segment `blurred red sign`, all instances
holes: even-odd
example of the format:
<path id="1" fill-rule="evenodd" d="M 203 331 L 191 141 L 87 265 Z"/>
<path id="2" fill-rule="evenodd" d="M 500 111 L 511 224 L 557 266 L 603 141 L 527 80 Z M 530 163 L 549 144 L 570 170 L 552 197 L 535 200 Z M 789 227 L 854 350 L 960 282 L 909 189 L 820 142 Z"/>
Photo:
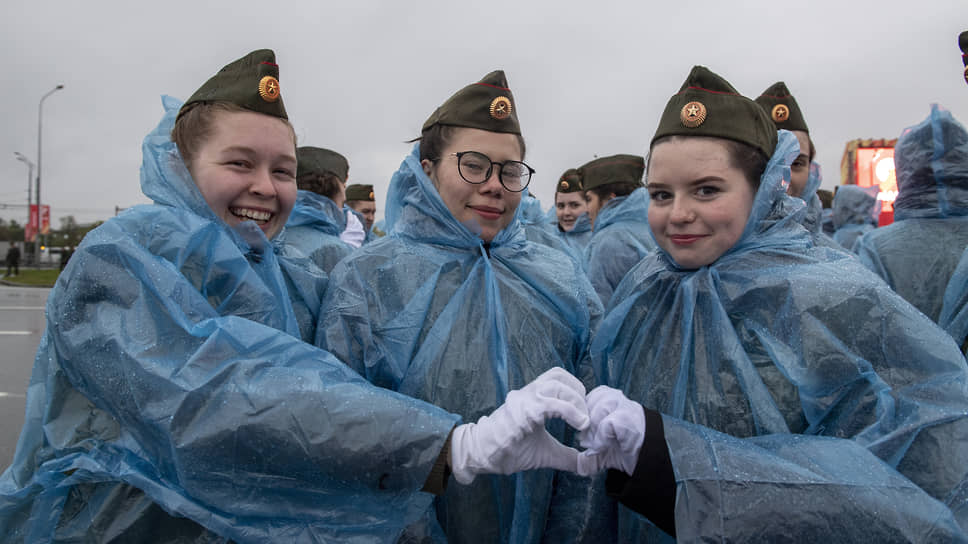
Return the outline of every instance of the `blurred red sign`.
<path id="1" fill-rule="evenodd" d="M 50 233 L 50 205 L 41 205 L 40 222 L 40 233 L 46 235 Z"/>
<path id="2" fill-rule="evenodd" d="M 28 223 L 25 227 L 25 242 L 34 242 L 38 229 L 38 219 L 37 206 L 32 204 L 29 206 L 29 216 Z"/>

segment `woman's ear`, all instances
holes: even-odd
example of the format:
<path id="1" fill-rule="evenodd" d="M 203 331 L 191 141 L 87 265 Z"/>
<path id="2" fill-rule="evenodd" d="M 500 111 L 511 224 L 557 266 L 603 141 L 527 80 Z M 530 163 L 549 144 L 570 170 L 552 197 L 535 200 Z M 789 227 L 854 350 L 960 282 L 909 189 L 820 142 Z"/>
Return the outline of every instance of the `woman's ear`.
<path id="1" fill-rule="evenodd" d="M 432 171 L 433 163 L 428 159 L 421 159 L 421 164 L 423 171 L 429 178 Z"/>

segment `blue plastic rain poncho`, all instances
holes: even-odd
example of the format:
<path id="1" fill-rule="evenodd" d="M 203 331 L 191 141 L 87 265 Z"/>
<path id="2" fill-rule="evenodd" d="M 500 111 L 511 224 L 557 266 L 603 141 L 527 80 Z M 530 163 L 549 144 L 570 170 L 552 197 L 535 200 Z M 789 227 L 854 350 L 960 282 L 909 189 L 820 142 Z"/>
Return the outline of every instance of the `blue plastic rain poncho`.
<path id="1" fill-rule="evenodd" d="M 601 307 L 579 265 L 557 250 L 525 240 L 517 208 L 513 221 L 486 245 L 473 230 L 476 224 L 462 225 L 451 214 L 420 165 L 418 143 L 391 179 L 387 200 L 388 235 L 361 248 L 337 266 L 331 277 L 316 341 L 375 384 L 433 403 L 472 422 L 501 405 L 507 393 L 556 365 L 585 376 L 587 386 L 593 371 L 578 372 L 591 332 L 601 315 Z M 452 542 L 539 542 L 557 477 L 552 470 L 537 470 L 510 476 L 480 476 L 469 486 L 452 483 L 436 503 L 436 516 L 430 515 Z M 552 434 L 564 439 L 563 425 L 552 425 Z"/>
<path id="2" fill-rule="evenodd" d="M 587 213 L 581 214 L 576 220 L 573 228 L 569 231 L 562 230 L 558 223 L 556 210 L 553 206 L 548 213 L 549 223 L 556 234 L 561 239 L 572 249 L 574 254 L 578 256 L 580 261 L 584 264 L 584 260 L 588 245 L 593 235 L 592 225 Z"/>
<path id="3" fill-rule="evenodd" d="M 395 542 L 403 527 L 419 517 L 432 497 L 419 491 L 458 417 L 432 406 L 370 385 L 329 354 L 297 338 L 297 325 L 276 257 L 261 230 L 251 221 L 231 229 L 206 206 L 169 136 L 181 102 L 165 97 L 166 114 L 143 146 L 142 189 L 157 204 L 134 207 L 87 234 L 49 296 L 46 329 L 38 351 L 27 396 L 26 419 L 12 466 L 0 478 L 0 531 L 5 542 L 212 542 L 227 539 L 237 542 Z"/>
<path id="4" fill-rule="evenodd" d="M 386 235 L 386 229 L 385 220 L 382 219 L 375 221 L 373 225 L 370 230 L 370 235 L 372 239 L 380 238 Z"/>
<path id="5" fill-rule="evenodd" d="M 318 267 L 328 274 L 339 261 L 351 252 L 353 248 L 338 238 L 344 227 L 345 218 L 341 209 L 329 198 L 309 191 L 300 190 L 294 207 L 282 236 L 285 244 L 299 249 L 303 253 L 309 256 Z"/>
<path id="6" fill-rule="evenodd" d="M 578 263 L 582 263 L 582 255 L 578 253 L 555 233 L 556 228 L 547 222 L 546 215 L 541 209 L 540 201 L 536 198 L 529 194 L 523 194 L 519 206 L 518 218 L 524 232 L 525 238 L 530 241 L 551 247 L 566 254 Z"/>
<path id="7" fill-rule="evenodd" d="M 631 268 L 656 248 L 648 223 L 647 214 L 649 198 L 647 190 L 643 186 L 626 196 L 613 198 L 599 211 L 594 226 L 594 232 L 586 247 L 585 260 L 585 268 L 590 279 L 603 304 L 607 306 L 615 288 Z"/>
<path id="8" fill-rule="evenodd" d="M 963 351 L 968 355 L 968 249 L 966 249 L 952 275 L 944 296 L 944 301 L 939 319 L 939 323 L 955 340 L 961 346 Z"/>
<path id="9" fill-rule="evenodd" d="M 847 250 L 852 250 L 854 244 L 859 237 L 875 229 L 874 209 L 879 205 L 876 197 L 878 188 L 865 188 L 854 185 L 841 185 L 833 198 L 832 215 L 832 220 L 836 230 L 831 238 Z"/>
<path id="10" fill-rule="evenodd" d="M 681 270 L 664 251 L 656 251 L 631 270 L 617 289 L 591 346 L 591 357 L 604 372 L 602 382 L 621 389 L 632 399 L 661 413 L 677 484 L 676 519 L 677 537 L 687 541 L 752 541 L 780 526 L 807 540 L 840 541 L 856 534 L 855 522 L 876 518 L 895 530 L 894 540 L 950 541 L 959 531 L 948 509 L 958 510 L 962 523 L 968 523 L 968 367 L 951 338 L 845 252 L 814 246 L 802 224 L 803 201 L 787 196 L 781 178 L 797 153 L 796 137 L 783 130 L 764 175 L 741 240 L 711 265 L 694 270 Z M 634 541 L 659 531 L 638 515 L 621 508 L 619 541 Z M 893 474 L 892 466 L 927 492 Z M 874 467 L 871 452 L 890 466 Z"/>
<path id="11" fill-rule="evenodd" d="M 882 278 L 897 292 L 933 320 L 938 321 L 948 285 L 954 270 L 968 243 L 968 132 L 951 114 L 935 105 L 928 118 L 919 124 L 904 131 L 895 146 L 896 174 L 899 192 L 895 204 L 895 223 L 867 234 L 858 242 L 857 252 L 862 262 Z"/>
<path id="12" fill-rule="evenodd" d="M 820 165 L 815 162 L 811 162 L 808 180 L 803 194 L 806 207 L 803 223 L 804 228 L 810 232 L 815 245 L 838 248 L 843 247 L 823 231 L 824 210 L 817 192 L 822 182 L 822 173 Z"/>
<path id="13" fill-rule="evenodd" d="M 345 204 L 343 210 L 344 214 L 353 214 L 355 217 L 363 227 L 364 237 L 361 245 L 371 242 L 375 237 L 371 229 L 366 229 L 366 220 L 363 214 L 348 206 Z"/>

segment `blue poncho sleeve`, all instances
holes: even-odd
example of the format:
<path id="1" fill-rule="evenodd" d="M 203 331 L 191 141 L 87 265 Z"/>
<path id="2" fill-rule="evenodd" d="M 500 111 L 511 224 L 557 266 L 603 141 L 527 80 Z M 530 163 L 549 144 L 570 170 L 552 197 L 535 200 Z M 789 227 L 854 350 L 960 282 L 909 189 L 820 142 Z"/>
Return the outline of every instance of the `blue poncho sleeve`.
<path id="1" fill-rule="evenodd" d="M 67 273 L 52 292 L 48 308 L 48 327 L 31 381 L 29 407 L 42 398 L 55 404 L 27 421 L 16 461 L 0 487 L 5 495 L 14 485 L 40 495 L 23 526 L 46 522 L 50 496 L 64 495 L 74 482 L 113 480 L 137 487 L 173 515 L 187 517 L 235 541 L 298 540 L 349 535 L 360 530 L 358 523 L 372 524 L 369 534 L 390 541 L 419 511 L 419 491 L 457 418 L 432 406 L 372 386 L 327 353 L 258 320 L 273 304 L 271 294 L 247 277 L 247 260 L 229 247 L 210 255 L 205 270 L 178 270 L 196 263 L 192 250 L 210 250 L 203 244 L 185 248 L 179 236 L 167 236 L 175 242 L 149 251 L 131 232 L 155 236 L 178 223 L 191 225 L 190 217 L 171 217 L 167 210 L 131 213 L 90 233 L 73 257 Z M 202 228 L 183 240 L 205 240 L 206 229 Z M 0 500 L 0 522 L 8 513 Z"/>

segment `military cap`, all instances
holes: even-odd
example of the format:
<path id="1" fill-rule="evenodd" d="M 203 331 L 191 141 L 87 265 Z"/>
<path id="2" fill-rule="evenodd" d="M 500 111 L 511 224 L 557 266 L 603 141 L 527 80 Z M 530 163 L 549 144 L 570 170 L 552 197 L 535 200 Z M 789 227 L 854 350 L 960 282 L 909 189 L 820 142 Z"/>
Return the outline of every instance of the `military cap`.
<path id="1" fill-rule="evenodd" d="M 354 184 L 346 187 L 345 196 L 347 201 L 375 201 L 375 196 L 373 186 L 369 184 Z"/>
<path id="2" fill-rule="evenodd" d="M 755 100 L 770 116 L 777 129 L 794 130 L 809 132 L 803 116 L 798 104 L 787 88 L 783 81 L 773 84 L 759 96 Z"/>
<path id="3" fill-rule="evenodd" d="M 284 119 L 288 119 L 281 95 L 279 80 L 279 68 L 275 61 L 275 55 L 272 50 L 263 49 L 254 51 L 224 67 L 204 84 L 182 105 L 179 116 L 183 114 L 190 105 L 195 103 L 226 102 L 232 103 L 248 110 Z"/>
<path id="4" fill-rule="evenodd" d="M 615 183 L 624 183 L 641 184 L 645 167 L 644 158 L 636 155 L 618 154 L 593 160 L 580 167 L 578 171 L 584 190 L 589 190 L 603 185 Z"/>
<path id="5" fill-rule="evenodd" d="M 571 168 L 563 173 L 560 177 L 556 187 L 556 192 L 563 193 L 569 193 L 581 191 L 583 190 L 580 176 L 577 169 Z"/>
<path id="6" fill-rule="evenodd" d="M 327 149 L 315 147 L 305 146 L 297 148 L 297 177 L 301 177 L 303 174 L 312 173 L 330 173 L 338 177 L 340 181 L 345 183 L 348 173 L 349 167 L 347 159 L 337 152 Z"/>
<path id="7" fill-rule="evenodd" d="M 724 79 L 703 66 L 695 66 L 678 92 L 670 98 L 664 110 L 652 142 L 667 136 L 700 136 L 724 138 L 744 143 L 762 151 L 768 157 L 772 156 L 777 143 L 777 130 L 766 111 L 752 100 L 742 95 Z"/>
<path id="8" fill-rule="evenodd" d="M 521 134 L 517 113 L 517 107 L 503 71 L 499 70 L 488 74 L 478 82 L 468 85 L 456 93 L 435 110 L 422 126 L 422 131 L 426 131 L 436 124 L 480 129 L 495 132 Z"/>
<path id="9" fill-rule="evenodd" d="M 959 36 L 959 46 L 962 53 L 962 58 L 965 68 L 964 73 L 964 77 L 967 84 L 968 82 L 968 31 L 963 31 Z"/>

